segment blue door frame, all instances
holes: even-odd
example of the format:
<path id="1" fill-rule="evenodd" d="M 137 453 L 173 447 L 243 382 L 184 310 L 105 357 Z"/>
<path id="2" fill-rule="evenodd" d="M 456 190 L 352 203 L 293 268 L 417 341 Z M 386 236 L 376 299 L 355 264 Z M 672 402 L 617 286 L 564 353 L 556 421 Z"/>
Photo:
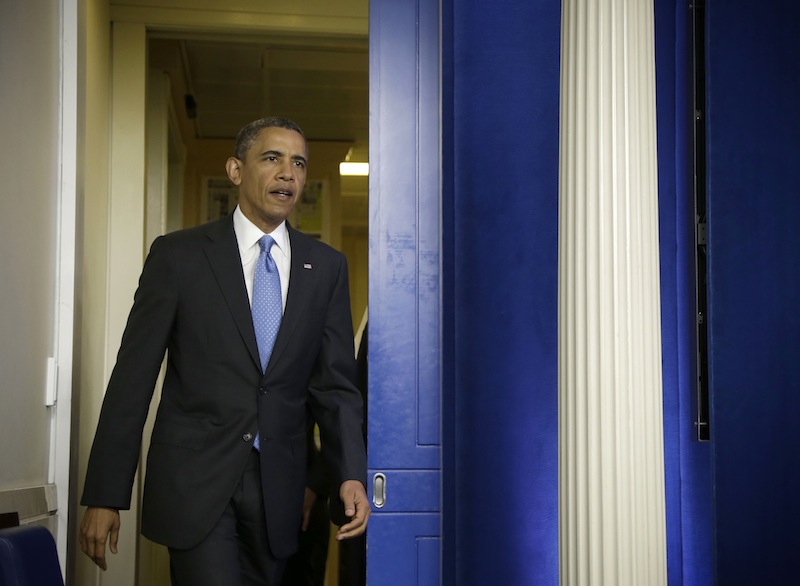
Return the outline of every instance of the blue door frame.
<path id="1" fill-rule="evenodd" d="M 369 527 L 367 580 L 370 585 L 438 585 L 440 569 L 440 280 L 439 262 L 440 196 L 438 0 L 382 0 L 370 3 L 370 171 L 369 400 L 369 488 L 374 512 Z M 376 501 L 372 484 L 377 473 L 385 479 L 385 499 Z"/>

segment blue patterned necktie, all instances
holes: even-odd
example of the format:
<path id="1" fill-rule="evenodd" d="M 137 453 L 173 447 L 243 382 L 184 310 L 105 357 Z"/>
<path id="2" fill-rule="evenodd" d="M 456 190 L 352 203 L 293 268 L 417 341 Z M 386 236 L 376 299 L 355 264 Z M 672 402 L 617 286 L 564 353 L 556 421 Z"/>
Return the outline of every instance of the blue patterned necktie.
<path id="1" fill-rule="evenodd" d="M 275 242 L 271 236 L 265 235 L 259 241 L 261 251 L 256 266 L 254 278 L 252 308 L 253 322 L 257 339 L 262 371 L 263 373 L 266 369 L 282 318 L 282 304 L 280 278 L 276 264 L 270 252 L 271 247 Z"/>
<path id="2" fill-rule="evenodd" d="M 253 285 L 252 306 L 252 316 L 258 347 L 262 373 L 266 370 L 282 318 L 282 300 L 280 278 L 276 264 L 270 252 L 271 247 L 275 242 L 271 236 L 265 235 L 259 241 L 261 251 L 256 265 Z M 259 449 L 259 436 L 257 433 L 254 443 L 254 448 Z"/>

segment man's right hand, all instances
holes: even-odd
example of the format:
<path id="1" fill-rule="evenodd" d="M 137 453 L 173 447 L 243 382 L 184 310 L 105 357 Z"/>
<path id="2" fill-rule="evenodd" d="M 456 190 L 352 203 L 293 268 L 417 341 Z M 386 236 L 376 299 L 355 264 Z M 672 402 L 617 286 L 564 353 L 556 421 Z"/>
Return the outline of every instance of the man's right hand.
<path id="1" fill-rule="evenodd" d="M 80 543 L 82 551 L 97 565 L 103 570 L 107 570 L 106 557 L 106 542 L 109 542 L 110 551 L 116 555 L 120 524 L 120 518 L 118 510 L 104 507 L 87 507 L 80 528 Z"/>

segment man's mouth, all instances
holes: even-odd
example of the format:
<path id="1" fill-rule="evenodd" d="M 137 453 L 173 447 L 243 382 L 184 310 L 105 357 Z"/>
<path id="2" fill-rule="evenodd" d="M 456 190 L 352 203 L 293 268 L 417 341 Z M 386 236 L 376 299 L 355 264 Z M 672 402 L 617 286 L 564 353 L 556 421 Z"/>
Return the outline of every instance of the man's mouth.
<path id="1" fill-rule="evenodd" d="M 275 190 L 271 191 L 272 194 L 283 197 L 287 198 L 291 198 L 293 194 L 291 191 L 287 190 L 282 190 L 278 189 L 280 190 Z"/>

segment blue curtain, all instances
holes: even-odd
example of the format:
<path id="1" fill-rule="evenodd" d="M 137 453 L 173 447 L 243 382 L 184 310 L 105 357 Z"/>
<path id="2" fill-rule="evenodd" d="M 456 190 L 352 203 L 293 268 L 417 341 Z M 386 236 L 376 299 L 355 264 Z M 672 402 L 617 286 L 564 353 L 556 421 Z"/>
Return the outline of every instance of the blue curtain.
<path id="1" fill-rule="evenodd" d="M 444 447 L 444 583 L 464 585 L 508 584 L 551 585 L 558 584 L 557 469 L 557 271 L 560 0 L 499 0 L 489 3 L 443 2 L 443 213 L 444 373 L 453 372 L 445 378 L 444 399 Z"/>
<path id="2" fill-rule="evenodd" d="M 716 575 L 719 584 L 786 584 L 798 582 L 796 555 L 800 548 L 800 424 L 800 236 L 800 14 L 800 4 L 793 0 L 777 0 L 756 4 L 742 0 L 708 3 L 707 34 L 708 164 L 710 359 Z"/>
<path id="3" fill-rule="evenodd" d="M 670 586 L 704 586 L 712 583 L 711 486 L 710 445 L 695 441 L 696 361 L 695 316 L 693 152 L 692 51 L 691 12 L 687 3 L 673 0 L 656 0 L 655 5 L 659 213 L 662 326 L 662 348 L 668 576 Z"/>

